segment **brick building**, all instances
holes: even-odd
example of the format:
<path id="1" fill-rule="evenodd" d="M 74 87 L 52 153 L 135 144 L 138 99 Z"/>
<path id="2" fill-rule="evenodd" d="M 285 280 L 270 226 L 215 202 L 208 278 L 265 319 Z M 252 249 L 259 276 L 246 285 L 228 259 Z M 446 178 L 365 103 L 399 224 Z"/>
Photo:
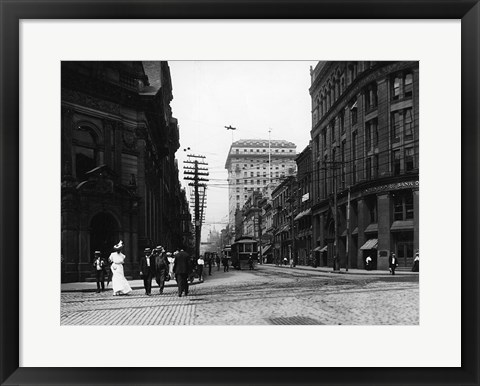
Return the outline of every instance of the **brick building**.
<path id="1" fill-rule="evenodd" d="M 167 62 L 62 62 L 61 85 L 61 223 L 62 281 L 82 281 L 93 276 L 91 263 L 94 250 L 101 250 L 103 257 L 108 257 L 112 248 L 120 239 L 124 241 L 126 254 L 125 273 L 130 276 L 138 276 L 138 259 L 144 247 L 162 244 L 168 249 L 184 247 L 189 238 L 189 214 L 185 194 L 181 189 L 178 177 L 178 168 L 175 153 L 179 146 L 179 132 L 177 122 L 171 112 L 172 88 L 169 68 Z"/>
<path id="2" fill-rule="evenodd" d="M 416 251 L 419 247 L 419 62 L 319 62 L 311 72 L 312 128 L 311 132 L 313 165 L 313 200 L 312 205 L 314 249 L 320 264 L 324 266 L 333 266 L 333 260 L 336 252 L 341 267 L 363 268 L 366 255 L 371 255 L 378 269 L 388 269 L 388 257 L 391 252 L 395 252 L 401 267 L 410 268 Z M 337 220 L 335 224 L 335 201 L 337 201 Z"/>

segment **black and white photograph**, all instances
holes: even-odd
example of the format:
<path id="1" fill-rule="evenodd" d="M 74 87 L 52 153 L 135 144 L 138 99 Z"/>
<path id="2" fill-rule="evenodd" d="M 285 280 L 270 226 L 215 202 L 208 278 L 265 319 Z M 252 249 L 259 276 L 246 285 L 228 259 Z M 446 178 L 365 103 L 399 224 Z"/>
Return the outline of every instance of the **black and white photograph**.
<path id="1" fill-rule="evenodd" d="M 419 61 L 277 61 L 168 61 L 61 61 L 61 239 L 61 254 L 58 258 L 60 281 L 60 326 L 140 325 L 144 326 L 189 325 L 217 326 L 280 325 L 420 325 L 419 132 Z"/>

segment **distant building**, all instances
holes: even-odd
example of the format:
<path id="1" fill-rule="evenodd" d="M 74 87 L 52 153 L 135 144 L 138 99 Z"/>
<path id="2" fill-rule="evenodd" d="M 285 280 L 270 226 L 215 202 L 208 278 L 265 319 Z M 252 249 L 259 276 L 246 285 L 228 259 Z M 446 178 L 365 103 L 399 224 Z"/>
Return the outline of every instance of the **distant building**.
<path id="1" fill-rule="evenodd" d="M 273 248 L 273 260 L 278 263 L 282 262 L 285 256 L 289 262 L 294 253 L 293 236 L 293 219 L 295 215 L 295 200 L 296 180 L 294 176 L 289 176 L 280 183 L 276 189 L 272 192 L 273 220 L 273 233 L 274 237 Z"/>
<path id="2" fill-rule="evenodd" d="M 314 257 L 312 253 L 315 246 L 312 239 L 312 197 L 313 199 L 312 190 L 314 181 L 313 178 L 313 169 L 311 145 L 309 145 L 296 157 L 297 169 L 296 209 L 296 214 L 294 218 L 294 235 L 296 239 L 295 247 L 295 251 L 297 258 L 297 264 L 302 265 L 306 265 L 314 263 L 309 259 Z"/>
<path id="3" fill-rule="evenodd" d="M 272 182 L 278 182 L 281 178 L 295 173 L 296 166 L 295 162 L 296 152 L 296 145 L 290 142 L 283 140 L 270 140 L 245 139 L 236 141 L 231 145 L 225 166 L 228 171 L 229 197 L 229 219 L 230 231 L 237 237 L 235 226 L 235 212 L 243 207 L 249 195 L 253 191 L 261 191 Z M 271 166 L 269 163 L 269 156 L 271 159 Z"/>
<path id="4" fill-rule="evenodd" d="M 151 247 L 160 244 L 169 249 L 184 247 L 188 244 L 190 215 L 185 195 L 180 186 L 175 153 L 179 146 L 179 129 L 170 107 L 172 96 L 172 87 L 168 62 L 77 62 L 63 61 L 61 71 L 61 223 L 62 282 L 82 281 L 93 277 L 92 265 L 93 251 L 100 250 L 104 258 L 108 258 L 113 246 L 120 240 L 124 241 L 126 257 L 125 272 L 132 277 L 138 276 L 138 260 L 144 247 Z"/>
<path id="5" fill-rule="evenodd" d="M 262 257 L 265 262 L 269 263 L 273 263 L 273 240 L 274 236 L 273 221 L 273 210 L 271 197 L 270 193 L 268 196 L 264 195 L 259 201 L 258 204 L 261 209 L 260 215 L 261 220 L 260 224 L 261 234 L 261 240 L 260 244 Z"/>
<path id="6" fill-rule="evenodd" d="M 311 72 L 312 127 L 313 189 L 312 195 L 313 239 L 316 244 L 314 249 L 321 266 L 332 266 L 335 254 L 341 267 L 363 268 L 366 256 L 371 255 L 378 269 L 388 269 L 388 257 L 393 251 L 396 255 L 400 266 L 407 269 L 412 266 L 415 251 L 419 249 L 419 62 L 365 62 L 320 62 Z M 337 221 L 335 224 L 335 191 L 337 200 Z"/>

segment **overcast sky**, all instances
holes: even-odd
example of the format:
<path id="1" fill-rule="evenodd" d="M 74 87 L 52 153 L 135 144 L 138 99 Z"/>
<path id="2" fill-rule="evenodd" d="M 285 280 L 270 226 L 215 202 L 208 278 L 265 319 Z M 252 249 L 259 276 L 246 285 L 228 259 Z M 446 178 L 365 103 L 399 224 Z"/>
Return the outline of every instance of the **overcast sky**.
<path id="1" fill-rule="evenodd" d="M 228 224 L 228 195 L 227 172 L 224 167 L 232 140 L 232 131 L 224 128 L 229 125 L 238 129 L 233 132 L 234 140 L 245 139 L 268 139 L 268 129 L 272 128 L 271 139 L 281 139 L 293 142 L 297 145 L 297 153 L 301 152 L 310 141 L 311 117 L 310 119 L 311 102 L 308 90 L 310 86 L 309 66 L 315 66 L 316 62 L 298 61 L 169 61 L 173 90 L 172 110 L 179 123 L 181 148 L 177 152 L 176 156 L 178 160 L 182 184 L 186 186 L 183 176 L 183 161 L 187 159 L 187 153 L 205 155 L 210 173 L 207 194 L 206 220 L 202 232 L 202 240 L 206 240 L 209 231 L 214 228 L 219 231 Z M 188 152 L 183 151 L 188 147 L 192 149 Z M 191 195 L 187 188 L 187 196 Z"/>

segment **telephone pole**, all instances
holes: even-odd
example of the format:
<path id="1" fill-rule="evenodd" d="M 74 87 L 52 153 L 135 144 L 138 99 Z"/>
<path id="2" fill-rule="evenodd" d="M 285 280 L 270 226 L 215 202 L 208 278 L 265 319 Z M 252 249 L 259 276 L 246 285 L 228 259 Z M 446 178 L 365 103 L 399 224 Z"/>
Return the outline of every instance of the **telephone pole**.
<path id="1" fill-rule="evenodd" d="M 206 188 L 206 182 L 210 181 L 204 177 L 209 175 L 207 167 L 200 167 L 209 165 L 204 160 L 205 156 L 190 154 L 188 154 L 189 159 L 183 163 L 193 165 L 193 167 L 189 166 L 184 166 L 184 179 L 191 181 L 188 185 L 194 187 L 194 191 L 195 207 L 194 211 L 195 231 L 195 257 L 198 258 L 200 254 L 201 228 L 203 219 L 203 210 Z M 199 187 L 203 187 L 203 202 L 200 203 Z"/>
<path id="2" fill-rule="evenodd" d="M 325 162 L 325 164 L 329 165 L 333 173 L 332 177 L 333 187 L 333 201 L 334 201 L 333 205 L 334 225 L 334 264 L 333 268 L 335 272 L 340 270 L 340 263 L 338 253 L 338 217 L 337 188 L 336 169 L 343 166 L 343 161 L 335 161 L 335 155 L 334 160 Z M 324 166 L 323 170 L 328 170 L 330 168 L 325 167 Z M 347 257 L 347 272 L 348 270 L 348 255 Z"/>

